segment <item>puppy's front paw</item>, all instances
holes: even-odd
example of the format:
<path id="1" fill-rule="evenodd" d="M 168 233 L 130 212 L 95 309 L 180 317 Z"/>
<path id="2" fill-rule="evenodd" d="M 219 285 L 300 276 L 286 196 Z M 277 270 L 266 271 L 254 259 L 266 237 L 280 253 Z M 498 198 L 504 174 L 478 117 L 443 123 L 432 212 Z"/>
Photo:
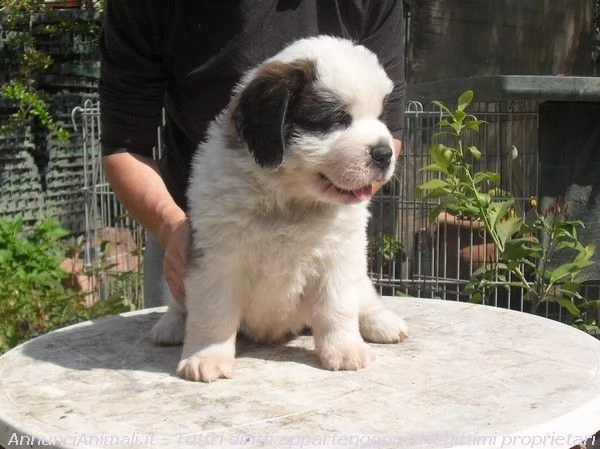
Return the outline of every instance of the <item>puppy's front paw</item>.
<path id="1" fill-rule="evenodd" d="M 360 332 L 365 340 L 375 343 L 396 343 L 401 341 L 408 337 L 408 328 L 404 320 L 391 311 L 386 309 L 378 309 L 365 315 L 359 316 Z"/>
<path id="2" fill-rule="evenodd" d="M 362 339 L 357 341 L 326 344 L 317 349 L 318 356 L 323 366 L 327 369 L 335 371 L 338 370 L 357 370 L 366 367 L 372 359 L 371 349 Z"/>
<path id="3" fill-rule="evenodd" d="M 194 381 L 209 382 L 221 378 L 232 378 L 234 374 L 234 357 L 226 355 L 212 354 L 206 354 L 200 352 L 181 360 L 177 368 L 177 374 L 183 378 Z"/>
<path id="4" fill-rule="evenodd" d="M 155 344 L 164 346 L 173 345 L 179 345 L 183 343 L 185 332 L 185 323 L 186 317 L 182 314 L 167 311 L 153 327 L 151 331 L 151 337 Z"/>

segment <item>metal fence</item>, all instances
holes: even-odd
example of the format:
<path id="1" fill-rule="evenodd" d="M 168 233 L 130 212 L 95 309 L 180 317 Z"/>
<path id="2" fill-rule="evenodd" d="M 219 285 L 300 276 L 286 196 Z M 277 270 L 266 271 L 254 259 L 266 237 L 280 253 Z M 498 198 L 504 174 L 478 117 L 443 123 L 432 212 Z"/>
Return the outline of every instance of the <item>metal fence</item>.
<path id="1" fill-rule="evenodd" d="M 95 299 L 105 299 L 115 292 L 128 298 L 135 307 L 141 305 L 143 265 L 142 254 L 145 237 L 144 229 L 131 218 L 115 196 L 109 185 L 102 168 L 100 142 L 100 114 L 98 102 L 87 101 L 81 106 L 73 109 L 71 117 L 76 130 L 81 129 L 83 146 L 83 162 L 85 230 L 83 238 L 83 260 L 85 272 L 91 279 L 86 289 L 92 290 Z"/>
<path id="2" fill-rule="evenodd" d="M 429 148 L 442 114 L 438 107 L 425 106 L 418 102 L 410 102 L 407 106 L 403 157 L 399 164 L 397 181 L 382 192 L 372 204 L 370 270 L 376 283 L 384 294 L 405 293 L 421 297 L 436 297 L 456 300 L 467 299 L 462 290 L 474 271 L 484 262 L 494 256 L 494 248 L 477 224 L 447 215 L 440 215 L 437 220 L 431 221 L 428 216 L 438 203 L 422 201 L 415 193 L 417 186 L 431 179 L 434 175 L 421 169 L 430 163 Z M 538 179 L 537 136 L 538 114 L 528 103 L 515 104 L 510 110 L 504 110 L 495 102 L 481 102 L 473 105 L 472 114 L 487 123 L 478 133 L 467 136 L 466 144 L 478 146 L 483 155 L 474 169 L 497 172 L 501 175 L 500 195 L 504 192 L 511 192 L 517 199 L 517 214 L 524 215 L 536 202 Z M 494 305 L 513 307 L 510 291 L 502 304 L 502 298 L 495 294 Z"/>
<path id="3" fill-rule="evenodd" d="M 409 102 L 407 106 L 403 153 L 395 180 L 384 187 L 371 204 L 372 217 L 369 227 L 369 273 L 381 293 L 387 295 L 405 295 L 463 301 L 470 300 L 463 288 L 475 270 L 495 255 L 495 249 L 476 225 L 447 216 L 431 221 L 428 216 L 437 203 L 425 202 L 414 194 L 416 186 L 427 181 L 433 175 L 420 169 L 430 163 L 429 150 L 431 139 L 442 116 L 440 110 L 417 102 Z M 535 204 L 538 194 L 538 158 L 537 154 L 538 124 L 537 103 L 525 102 L 514 102 L 508 107 L 497 102 L 481 102 L 473 104 L 472 113 L 487 123 L 479 133 L 470 135 L 468 144 L 476 145 L 484 155 L 475 169 L 499 172 L 501 176 L 501 190 L 511 192 L 517 199 L 517 214 L 526 214 Z M 106 237 L 105 229 L 124 230 L 133 237 L 135 252 L 143 248 L 144 232 L 127 214 L 112 193 L 103 174 L 100 157 L 99 108 L 97 103 L 88 102 L 73 111 L 73 120 L 82 126 L 84 136 L 86 213 L 86 239 L 85 262 L 95 270 L 107 261 L 102 245 Z M 520 290 L 502 288 L 495 291 L 488 304 L 524 311 L 528 310 L 527 299 Z M 126 266 L 122 259 L 122 269 L 141 271 L 141 259 L 130 258 Z M 543 314 L 561 320 L 561 310 L 548 305 Z M 141 282 L 131 290 L 134 302 L 141 304 Z M 158 132 L 158 149 L 162 144 L 162 127 Z M 126 245 L 121 252 L 131 252 L 132 248 Z"/>

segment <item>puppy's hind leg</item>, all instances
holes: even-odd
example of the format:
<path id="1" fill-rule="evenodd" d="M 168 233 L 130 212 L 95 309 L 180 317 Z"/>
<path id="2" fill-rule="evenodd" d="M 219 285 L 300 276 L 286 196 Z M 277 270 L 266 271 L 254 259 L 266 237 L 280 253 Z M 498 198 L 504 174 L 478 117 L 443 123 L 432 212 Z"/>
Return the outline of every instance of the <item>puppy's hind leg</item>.
<path id="1" fill-rule="evenodd" d="M 384 307 L 378 294 L 370 281 L 367 277 L 363 284 L 364 291 L 361 298 L 359 317 L 359 327 L 361 335 L 365 340 L 374 343 L 394 343 L 399 342 L 408 337 L 408 328 L 404 320 L 391 311 Z"/>
<path id="2" fill-rule="evenodd" d="M 151 337 L 155 344 L 163 346 L 175 345 L 179 345 L 183 343 L 185 333 L 186 311 L 185 306 L 174 299 L 169 292 L 170 299 L 168 309 L 161 317 L 159 321 L 154 325 L 151 331 Z"/>

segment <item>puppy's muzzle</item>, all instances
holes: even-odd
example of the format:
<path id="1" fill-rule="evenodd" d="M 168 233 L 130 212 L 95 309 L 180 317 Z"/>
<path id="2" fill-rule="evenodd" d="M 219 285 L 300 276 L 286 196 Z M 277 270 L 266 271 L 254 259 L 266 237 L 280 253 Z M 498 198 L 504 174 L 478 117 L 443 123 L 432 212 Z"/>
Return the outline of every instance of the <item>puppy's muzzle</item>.
<path id="1" fill-rule="evenodd" d="M 389 146 L 385 145 L 380 145 L 369 148 L 369 152 L 371 157 L 371 162 L 378 168 L 382 169 L 386 169 L 389 167 L 393 154 L 393 150 Z"/>

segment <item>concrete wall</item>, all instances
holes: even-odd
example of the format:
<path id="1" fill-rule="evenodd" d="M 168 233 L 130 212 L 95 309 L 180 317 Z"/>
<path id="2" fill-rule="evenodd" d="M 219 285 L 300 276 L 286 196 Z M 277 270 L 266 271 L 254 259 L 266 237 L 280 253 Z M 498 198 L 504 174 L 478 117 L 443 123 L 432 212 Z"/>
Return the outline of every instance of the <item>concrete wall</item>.
<path id="1" fill-rule="evenodd" d="M 413 83 L 443 79 L 460 78 L 480 75 L 507 74 L 552 75 L 556 74 L 587 75 L 598 75 L 598 65 L 591 61 L 594 0 L 413 0 L 408 47 L 408 81 Z"/>

